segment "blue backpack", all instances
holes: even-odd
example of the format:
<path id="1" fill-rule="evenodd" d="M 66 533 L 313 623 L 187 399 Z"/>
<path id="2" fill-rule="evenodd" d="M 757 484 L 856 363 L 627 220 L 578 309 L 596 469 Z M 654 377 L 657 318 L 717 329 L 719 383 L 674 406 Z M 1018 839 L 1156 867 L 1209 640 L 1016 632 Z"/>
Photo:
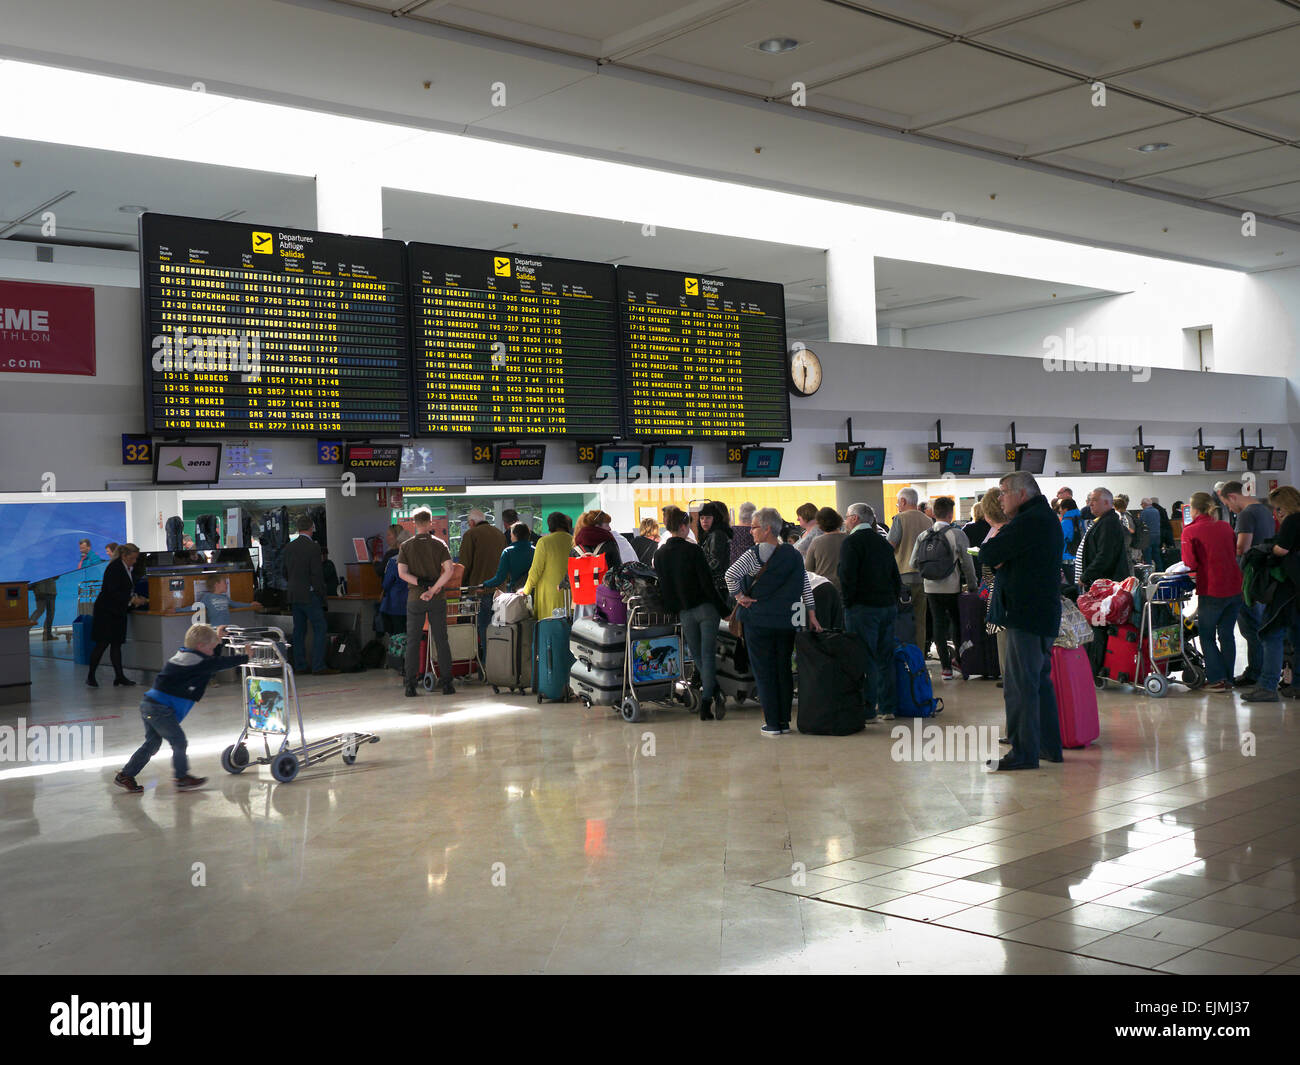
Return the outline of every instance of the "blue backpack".
<path id="1" fill-rule="evenodd" d="M 894 664 L 896 680 L 897 702 L 895 713 L 897 717 L 931 717 L 943 711 L 943 700 L 933 696 L 931 681 L 922 652 L 917 646 L 899 641 L 894 652 Z"/>

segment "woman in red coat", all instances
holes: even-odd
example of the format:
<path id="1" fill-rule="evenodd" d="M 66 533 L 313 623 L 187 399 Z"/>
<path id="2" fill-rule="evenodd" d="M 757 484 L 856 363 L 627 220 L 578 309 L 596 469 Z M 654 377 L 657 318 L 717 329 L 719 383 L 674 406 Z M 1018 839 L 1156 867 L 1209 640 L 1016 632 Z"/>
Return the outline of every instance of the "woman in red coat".
<path id="1" fill-rule="evenodd" d="M 1207 692 L 1230 692 L 1235 668 L 1235 643 L 1234 628 L 1242 603 L 1242 577 L 1236 558 L 1235 537 L 1231 525 L 1216 518 L 1214 500 L 1208 492 L 1197 492 L 1189 499 L 1194 519 L 1183 528 L 1181 536 L 1182 560 L 1195 572 L 1198 598 L 1197 620 L 1207 672 Z"/>

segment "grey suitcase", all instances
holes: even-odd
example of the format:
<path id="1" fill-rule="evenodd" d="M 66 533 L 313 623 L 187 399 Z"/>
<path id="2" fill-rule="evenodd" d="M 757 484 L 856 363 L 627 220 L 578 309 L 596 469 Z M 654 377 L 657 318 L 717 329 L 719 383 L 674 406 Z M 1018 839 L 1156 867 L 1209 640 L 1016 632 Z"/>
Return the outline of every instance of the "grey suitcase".
<path id="1" fill-rule="evenodd" d="M 578 663 L 582 663 L 588 670 L 603 671 L 616 670 L 621 677 L 625 652 L 627 632 L 626 626 L 614 624 L 592 617 L 574 619 L 570 635 L 570 652 Z"/>
<path id="2" fill-rule="evenodd" d="M 592 668 L 579 660 L 570 668 L 570 686 L 578 699 L 590 705 L 620 706 L 623 698 L 623 664 L 621 660 L 615 669 Z M 674 690 L 672 681 L 652 684 L 639 684 L 634 689 L 635 698 L 642 702 L 664 701 L 670 699 Z"/>
<path id="3" fill-rule="evenodd" d="M 716 684 L 722 694 L 732 699 L 736 705 L 756 696 L 756 683 L 748 664 L 742 641 L 730 633 L 725 618 L 720 623 L 716 647 Z M 742 660 L 738 662 L 738 653 Z"/>
<path id="4" fill-rule="evenodd" d="M 533 642 L 535 619 L 529 618 L 509 625 L 490 625 L 487 630 L 484 669 L 484 680 L 497 692 L 504 688 L 514 691 L 525 691 L 531 683 L 533 670 Z"/>

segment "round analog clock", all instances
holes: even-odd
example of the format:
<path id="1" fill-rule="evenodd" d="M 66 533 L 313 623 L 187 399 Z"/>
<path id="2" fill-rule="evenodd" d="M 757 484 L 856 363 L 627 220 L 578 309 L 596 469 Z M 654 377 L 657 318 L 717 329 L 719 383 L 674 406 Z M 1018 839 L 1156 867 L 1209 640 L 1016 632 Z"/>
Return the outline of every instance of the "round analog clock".
<path id="1" fill-rule="evenodd" d="M 789 365 L 789 386 L 792 393 L 799 396 L 810 396 L 817 392 L 823 382 L 823 372 L 820 358 L 809 348 L 799 348 L 791 353 Z"/>

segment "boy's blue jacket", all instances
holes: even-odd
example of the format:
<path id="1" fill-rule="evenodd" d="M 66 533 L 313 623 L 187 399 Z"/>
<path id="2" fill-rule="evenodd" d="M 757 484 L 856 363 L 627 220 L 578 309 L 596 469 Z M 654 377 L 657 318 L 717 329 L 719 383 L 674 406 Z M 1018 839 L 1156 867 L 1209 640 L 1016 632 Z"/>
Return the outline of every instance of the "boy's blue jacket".
<path id="1" fill-rule="evenodd" d="M 145 697 L 168 706 L 174 710 L 177 721 L 182 721 L 196 702 L 202 698 L 208 682 L 218 670 L 235 668 L 247 662 L 248 655 L 204 655 L 198 650 L 181 647 L 167 662 L 155 678 L 152 688 L 145 693 Z"/>

